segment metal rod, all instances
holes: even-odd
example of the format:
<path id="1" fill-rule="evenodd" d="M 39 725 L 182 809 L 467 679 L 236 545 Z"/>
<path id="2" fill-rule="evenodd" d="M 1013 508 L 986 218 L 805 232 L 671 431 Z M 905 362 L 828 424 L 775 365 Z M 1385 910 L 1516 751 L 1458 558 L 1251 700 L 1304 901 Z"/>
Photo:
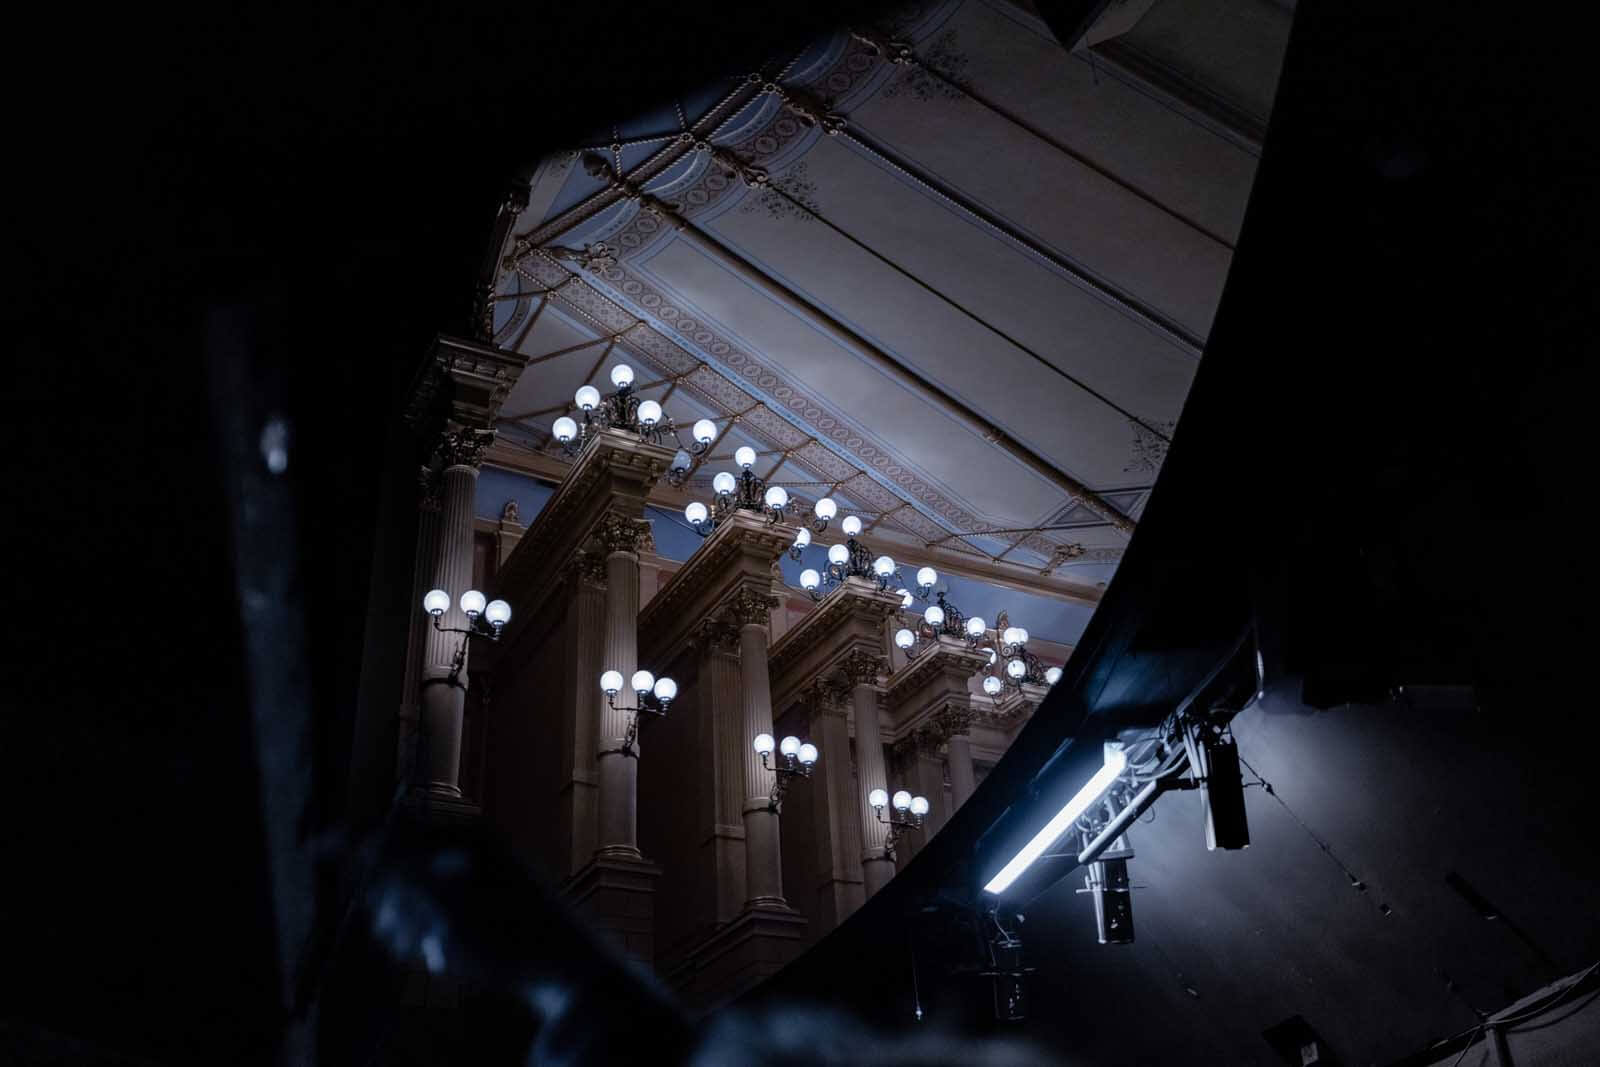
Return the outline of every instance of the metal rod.
<path id="1" fill-rule="evenodd" d="M 1166 787 L 1165 780 L 1158 779 L 1147 784 L 1101 831 L 1077 856 L 1077 864 L 1084 865 L 1092 862 L 1141 815 Z"/>

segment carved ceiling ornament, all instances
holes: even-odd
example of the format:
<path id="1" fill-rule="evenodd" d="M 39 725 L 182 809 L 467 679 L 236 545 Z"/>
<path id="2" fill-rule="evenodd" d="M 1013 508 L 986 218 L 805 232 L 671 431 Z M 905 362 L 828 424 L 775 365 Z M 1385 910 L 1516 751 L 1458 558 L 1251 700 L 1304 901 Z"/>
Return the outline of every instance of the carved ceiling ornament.
<path id="1" fill-rule="evenodd" d="M 627 516 L 614 511 L 607 511 L 595 524 L 591 535 L 607 554 L 622 552 L 637 554 L 649 535 L 649 520 Z M 653 547 L 653 539 L 649 542 Z"/>

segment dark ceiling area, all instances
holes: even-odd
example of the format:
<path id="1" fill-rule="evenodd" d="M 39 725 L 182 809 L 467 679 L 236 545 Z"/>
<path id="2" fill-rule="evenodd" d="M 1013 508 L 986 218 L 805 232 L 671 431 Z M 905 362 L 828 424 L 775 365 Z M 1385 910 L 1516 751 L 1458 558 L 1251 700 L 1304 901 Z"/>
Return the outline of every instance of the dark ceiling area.
<path id="1" fill-rule="evenodd" d="M 1586 86 L 1593 44 L 1568 28 L 1517 24 L 1503 6 L 1302 2 L 1295 21 L 1249 207 L 1207 348 L 1148 509 L 1060 684 L 975 795 L 882 893 L 728 1017 L 771 1019 L 817 1004 L 881 1035 L 835 1061 L 972 1062 L 979 1049 L 1070 1063 L 1281 1063 L 1272 1030 L 1300 1019 L 1340 1063 L 1399 1063 L 1600 957 L 1600 881 L 1586 743 L 1593 697 L 1592 530 L 1581 518 L 1592 459 L 1596 127 Z M 386 797 L 350 749 L 357 717 L 391 705 L 403 649 L 373 635 L 409 610 L 406 485 L 415 470 L 394 415 L 433 335 L 468 328 L 497 206 L 534 151 L 863 12 L 862 4 L 680 6 L 595 3 L 400 10 L 111 14 L 89 36 L 40 12 L 13 34 L 29 55 L 6 69 L 15 186 L 5 198 L 12 378 L 3 428 L 12 470 L 7 711 L 7 942 L 13 980 L 0 1021 L 0 1059 L 18 1063 L 315 1062 L 358 1062 L 387 1016 L 351 991 L 384 977 L 348 932 L 348 900 L 368 878 Z M 1158 722 L 1239 649 L 1259 650 L 1264 697 L 1236 718 L 1252 847 L 1208 853 L 1196 795 L 1168 795 L 1132 830 L 1135 943 L 1101 946 L 1079 873 L 1037 885 L 1023 924 L 1028 1018 L 1001 1024 L 966 954 L 965 903 L 1036 812 L 1098 764 L 1101 740 Z M 689 1031 L 668 1007 L 586 956 L 588 941 L 536 909 L 501 932 L 481 909 L 518 907 L 509 873 L 479 896 L 442 894 L 498 952 L 484 973 L 522 976 L 516 953 L 596 977 L 584 1024 L 606 1031 L 619 1011 L 664 1029 L 657 1058 L 677 1057 Z M 287 434 L 290 476 L 266 488 L 246 472 L 266 424 Z M 475 1062 L 514 1062 L 525 1019 L 480 1030 Z M 1053 30 L 1077 33 L 1097 5 L 1037 5 Z M 356 316 L 381 273 L 386 315 Z M 590 1057 L 641 1050 L 595 1042 Z"/>

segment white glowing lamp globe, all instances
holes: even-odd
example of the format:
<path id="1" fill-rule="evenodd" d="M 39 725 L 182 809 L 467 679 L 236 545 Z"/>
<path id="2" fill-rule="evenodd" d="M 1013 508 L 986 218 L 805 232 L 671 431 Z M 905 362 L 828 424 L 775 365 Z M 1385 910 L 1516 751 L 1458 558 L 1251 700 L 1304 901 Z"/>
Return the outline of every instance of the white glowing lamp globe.
<path id="1" fill-rule="evenodd" d="M 1003 684 L 999 678 L 992 675 L 984 677 L 982 685 L 984 690 L 988 695 L 993 696 L 999 693 Z"/>
<path id="2" fill-rule="evenodd" d="M 924 619 L 930 626 L 937 627 L 943 625 L 945 618 L 945 613 L 942 608 L 935 604 L 930 606 L 925 609 L 923 615 Z"/>
<path id="3" fill-rule="evenodd" d="M 724 471 L 716 474 L 713 479 L 712 484 L 713 490 L 719 494 L 730 494 L 734 492 L 737 483 L 733 474 Z"/>
<path id="4" fill-rule="evenodd" d="M 703 445 L 708 444 L 715 438 L 716 434 L 715 424 L 710 419 L 700 419 L 692 426 L 692 439 Z"/>
<path id="5" fill-rule="evenodd" d="M 915 644 L 915 635 L 909 628 L 900 628 L 894 635 L 895 644 L 900 648 L 904 650 L 908 650 Z"/>
<path id="6" fill-rule="evenodd" d="M 1060 681 L 1062 673 L 1062 668 L 1053 666 L 1046 670 L 1045 677 L 1047 684 L 1052 686 Z"/>
<path id="7" fill-rule="evenodd" d="M 553 422 L 552 433 L 556 440 L 562 443 L 571 442 L 576 436 L 578 429 L 576 422 L 571 417 L 563 416 Z"/>
<path id="8" fill-rule="evenodd" d="M 1026 628 L 1018 627 L 1018 644 L 1026 644 L 1030 637 L 1030 635 Z"/>
<path id="9" fill-rule="evenodd" d="M 754 751 L 761 755 L 768 755 L 774 750 L 775 744 L 773 736 L 767 733 L 760 733 L 755 738 L 753 744 Z"/>
<path id="10" fill-rule="evenodd" d="M 997 652 L 992 648 L 984 650 L 987 652 L 988 660 L 988 666 L 994 666 L 997 660 Z"/>
<path id="11" fill-rule="evenodd" d="M 802 549 L 810 545 L 812 538 L 809 528 L 804 527 L 800 527 L 797 531 L 794 543 L 795 547 Z"/>
<path id="12" fill-rule="evenodd" d="M 798 755 L 801 744 L 800 740 L 794 735 L 789 735 L 784 737 L 780 743 L 779 748 L 780 753 L 787 757 L 793 757 Z"/>
<path id="13" fill-rule="evenodd" d="M 669 677 L 663 677 L 656 680 L 652 691 L 657 699 L 664 704 L 669 703 L 676 697 L 678 690 L 677 683 Z"/>
<path id="14" fill-rule="evenodd" d="M 938 580 L 938 575 L 935 569 L 930 566 L 924 566 L 918 570 L 916 577 L 917 583 L 921 586 L 930 587 L 936 584 Z"/>
<path id="15" fill-rule="evenodd" d="M 882 578 L 886 578 L 894 572 L 895 568 L 895 564 L 892 558 L 886 555 L 878 557 L 874 562 L 873 569 L 875 574 Z"/>
<path id="16" fill-rule="evenodd" d="M 802 588 L 808 591 L 812 591 L 818 588 L 820 581 L 820 575 L 818 571 L 814 569 L 808 568 L 801 572 L 799 580 Z"/>
<path id="17" fill-rule="evenodd" d="M 1016 645 L 1024 643 L 1026 634 L 1025 631 L 1018 627 L 1012 626 L 1006 628 L 1002 635 L 1003 642 L 1008 645 Z"/>
<path id="18" fill-rule="evenodd" d="M 502 626 L 509 622 L 512 614 L 511 608 L 508 602 L 502 599 L 496 599 L 488 603 L 485 608 L 484 615 L 486 621 L 493 626 Z"/>
<path id="19" fill-rule="evenodd" d="M 592 410 L 598 406 L 601 398 L 598 389 L 589 385 L 584 385 L 577 390 L 574 397 L 575 403 L 579 409 L 585 411 Z"/>
<path id="20" fill-rule="evenodd" d="M 841 528 L 847 537 L 853 537 L 859 534 L 862 529 L 862 525 L 861 520 L 856 516 L 853 515 L 845 517 L 841 524 Z"/>
<path id="21" fill-rule="evenodd" d="M 748 469 L 754 465 L 756 458 L 756 452 L 751 446 L 742 446 L 736 449 L 734 456 L 735 461 L 741 468 Z"/>
<path id="22" fill-rule="evenodd" d="M 631 685 L 635 692 L 646 692 L 651 690 L 655 682 L 655 678 L 650 671 L 641 669 L 634 673 L 631 680 Z"/>
<path id="23" fill-rule="evenodd" d="M 965 627 L 967 635 L 974 638 L 980 637 L 984 634 L 987 628 L 985 620 L 981 617 L 968 617 Z"/>
<path id="24" fill-rule="evenodd" d="M 474 617 L 483 613 L 486 605 L 486 597 L 478 590 L 468 590 L 462 594 L 459 600 L 459 605 L 462 611 L 470 617 Z"/>
<path id="25" fill-rule="evenodd" d="M 883 789 L 879 788 L 871 790 L 868 797 L 869 805 L 874 808 L 879 809 L 883 808 L 888 802 L 888 793 Z"/>
<path id="26" fill-rule="evenodd" d="M 814 508 L 814 512 L 819 519 L 830 520 L 837 514 L 837 504 L 829 497 L 824 496 L 816 501 Z"/>
<path id="27" fill-rule="evenodd" d="M 801 764 L 806 766 L 810 766 L 816 763 L 819 757 L 819 751 L 814 744 L 808 742 L 801 745 L 798 752 L 798 759 Z"/>
<path id="28" fill-rule="evenodd" d="M 627 363 L 620 363 L 613 367 L 610 373 L 610 379 L 614 386 L 622 388 L 631 384 L 634 380 L 634 371 Z"/>
<path id="29" fill-rule="evenodd" d="M 432 616 L 440 616 L 450 608 L 450 595 L 442 589 L 433 589 L 425 595 L 423 602 L 425 612 Z"/>
<path id="30" fill-rule="evenodd" d="M 692 524 L 697 525 L 704 523 L 708 517 L 708 510 L 704 502 L 694 501 L 685 506 L 685 519 Z"/>
<path id="31" fill-rule="evenodd" d="M 849 556 L 848 549 L 843 544 L 836 544 L 829 547 L 827 554 L 828 561 L 832 564 L 842 566 L 847 563 Z"/>
<path id="32" fill-rule="evenodd" d="M 638 419 L 644 426 L 653 426 L 661 420 L 662 414 L 662 409 L 659 403 L 653 400 L 646 400 L 639 405 L 638 412 Z"/>
<path id="33" fill-rule="evenodd" d="M 1021 658 L 1014 658 L 1009 660 L 1006 666 L 1006 672 L 1008 676 L 1015 680 L 1020 680 L 1026 675 L 1026 664 Z"/>
<path id="34" fill-rule="evenodd" d="M 603 673 L 600 679 L 600 685 L 603 691 L 608 694 L 614 694 L 621 690 L 623 682 L 621 673 L 614 670 L 608 670 Z"/>
<path id="35" fill-rule="evenodd" d="M 765 502 L 768 507 L 776 510 L 784 508 L 788 502 L 788 495 L 786 490 L 779 486 L 773 486 L 768 488 L 765 494 Z"/>
<path id="36" fill-rule="evenodd" d="M 910 608 L 914 600 L 914 596 L 909 590 L 902 587 L 895 591 L 901 598 L 901 608 Z"/>
<path id="37" fill-rule="evenodd" d="M 912 796 L 908 791 L 900 790 L 893 795 L 892 802 L 895 809 L 901 811 L 905 811 L 910 808 L 912 801 Z"/>
<path id="38" fill-rule="evenodd" d="M 682 449 L 680 449 L 675 452 L 671 465 L 671 470 L 676 471 L 686 471 L 691 464 L 692 458 L 688 452 Z"/>
<path id="39" fill-rule="evenodd" d="M 911 799 L 910 810 L 912 814 L 919 817 L 927 815 L 930 809 L 930 804 L 927 798 L 918 794 Z"/>

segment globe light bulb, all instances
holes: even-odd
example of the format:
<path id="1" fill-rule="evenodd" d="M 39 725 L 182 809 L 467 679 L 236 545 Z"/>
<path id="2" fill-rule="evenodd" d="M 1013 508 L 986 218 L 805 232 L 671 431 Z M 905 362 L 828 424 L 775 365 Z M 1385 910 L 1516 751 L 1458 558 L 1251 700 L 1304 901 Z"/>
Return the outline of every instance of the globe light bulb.
<path id="1" fill-rule="evenodd" d="M 426 613 L 435 617 L 440 616 L 450 608 L 450 595 L 442 589 L 433 589 L 424 596 L 423 606 Z"/>
<path id="2" fill-rule="evenodd" d="M 715 492 L 722 495 L 733 494 L 737 483 L 734 474 L 724 471 L 716 474 L 713 479 L 712 485 Z"/>
<path id="3" fill-rule="evenodd" d="M 814 765 L 817 761 L 819 757 L 819 751 L 814 744 L 808 742 L 801 745 L 798 752 L 798 760 L 802 765 L 809 766 Z"/>
<path id="4" fill-rule="evenodd" d="M 1062 668 L 1053 666 L 1046 670 L 1045 677 L 1047 684 L 1052 686 L 1058 683 L 1062 674 Z"/>
<path id="5" fill-rule="evenodd" d="M 915 635 L 909 628 L 900 628 L 894 635 L 895 644 L 900 648 L 904 650 L 908 650 L 915 644 Z"/>
<path id="6" fill-rule="evenodd" d="M 929 626 L 936 627 L 942 626 L 945 620 L 945 612 L 937 605 L 931 605 L 924 610 L 923 616 Z"/>
<path id="7" fill-rule="evenodd" d="M 677 683 L 669 677 L 663 677 L 656 680 L 652 690 L 656 698 L 664 704 L 669 703 L 676 697 L 678 690 Z"/>
<path id="8" fill-rule="evenodd" d="M 981 637 L 987 629 L 985 620 L 980 617 L 969 617 L 966 623 L 966 632 L 969 636 L 974 638 Z"/>
<path id="9" fill-rule="evenodd" d="M 935 569 L 930 566 L 924 566 L 917 571 L 916 580 L 919 586 L 926 587 L 931 587 L 937 583 L 938 579 L 938 575 Z"/>
<path id="10" fill-rule="evenodd" d="M 810 591 L 817 589 L 820 583 L 820 577 L 819 572 L 814 569 L 807 568 L 800 573 L 800 583 L 803 589 Z"/>
<path id="11" fill-rule="evenodd" d="M 843 521 L 841 527 L 844 533 L 848 537 L 853 537 L 859 534 L 862 529 L 862 522 L 857 516 L 849 515 Z"/>
<path id="12" fill-rule="evenodd" d="M 1024 632 L 1020 627 L 1010 626 L 1005 629 L 1002 636 L 1003 643 L 1007 645 L 1017 645 L 1023 643 L 1024 639 Z"/>
<path id="13" fill-rule="evenodd" d="M 567 443 L 571 441 L 576 437 L 578 429 L 576 422 L 571 417 L 563 416 L 553 422 L 552 431 L 553 435 L 558 442 Z"/>
<path id="14" fill-rule="evenodd" d="M 1021 658 L 1014 658 L 1009 660 L 1006 666 L 1006 671 L 1009 677 L 1015 680 L 1020 680 L 1026 675 L 1026 664 Z"/>
<path id="15" fill-rule="evenodd" d="M 502 599 L 496 599 L 488 603 L 485 608 L 484 615 L 486 621 L 493 626 L 503 626 L 510 621 L 512 611 L 508 602 Z"/>
<path id="16" fill-rule="evenodd" d="M 713 441 L 716 435 L 716 426 L 710 419 L 699 419 L 692 427 L 692 437 L 698 444 L 708 445 Z"/>
<path id="17" fill-rule="evenodd" d="M 800 749 L 801 743 L 796 736 L 790 735 L 784 737 L 780 743 L 779 750 L 781 754 L 787 757 L 797 756 Z"/>
<path id="18" fill-rule="evenodd" d="M 998 694 L 1003 686 L 1000 678 L 990 675 L 984 678 L 982 685 L 985 692 L 991 696 Z"/>
<path id="19" fill-rule="evenodd" d="M 704 524 L 708 517 L 708 510 L 704 502 L 694 501 L 686 505 L 684 514 L 687 521 L 694 525 Z"/>
<path id="20" fill-rule="evenodd" d="M 997 653 L 993 648 L 989 648 L 985 650 L 988 657 L 988 666 L 993 667 L 997 660 Z"/>
<path id="21" fill-rule="evenodd" d="M 901 811 L 905 811 L 910 808 L 912 800 L 911 794 L 907 791 L 903 790 L 899 790 L 893 796 L 892 802 L 895 809 Z"/>
<path id="22" fill-rule="evenodd" d="M 610 373 L 610 381 L 619 389 L 629 385 L 634 381 L 634 371 L 627 363 L 620 363 L 613 367 Z"/>
<path id="23" fill-rule="evenodd" d="M 1018 638 L 1017 643 L 1020 644 L 1026 644 L 1028 641 L 1030 636 L 1026 628 L 1021 627 L 1017 627 Z"/>
<path id="24" fill-rule="evenodd" d="M 486 597 L 478 590 L 468 590 L 459 598 L 459 605 L 462 611 L 470 617 L 475 617 L 482 614 L 486 605 Z"/>
<path id="25" fill-rule="evenodd" d="M 736 449 L 734 456 L 735 461 L 741 468 L 748 469 L 754 465 L 756 458 L 756 452 L 751 446 L 742 446 Z"/>
<path id="26" fill-rule="evenodd" d="M 597 407 L 600 401 L 600 393 L 594 386 L 584 385 L 577 390 L 574 397 L 576 406 L 583 411 L 590 411 Z"/>
<path id="27" fill-rule="evenodd" d="M 902 609 L 910 608 L 914 601 L 914 595 L 907 589 L 902 587 L 896 590 L 897 594 L 901 596 L 901 605 Z"/>
<path id="28" fill-rule="evenodd" d="M 794 543 L 795 546 L 802 549 L 810 545 L 812 538 L 809 528 L 805 527 L 800 527 L 797 531 Z"/>
<path id="29" fill-rule="evenodd" d="M 674 472 L 680 472 L 687 471 L 692 461 L 690 454 L 686 450 L 679 449 L 674 455 L 670 469 Z"/>
<path id="30" fill-rule="evenodd" d="M 831 497 L 824 496 L 816 501 L 814 508 L 814 512 L 819 519 L 826 520 L 832 519 L 837 514 L 837 506 Z"/>
<path id="31" fill-rule="evenodd" d="M 892 558 L 886 555 L 878 557 L 873 564 L 874 573 L 881 578 L 886 578 L 894 572 L 895 568 L 895 564 Z"/>
<path id="32" fill-rule="evenodd" d="M 773 752 L 775 745 L 775 741 L 771 734 L 765 733 L 760 733 L 755 738 L 753 744 L 754 751 L 761 755 L 767 755 Z"/>
<path id="33" fill-rule="evenodd" d="M 773 486 L 768 488 L 765 494 L 765 502 L 768 507 L 775 510 L 784 508 L 788 502 L 788 493 L 783 487 Z"/>
<path id="34" fill-rule="evenodd" d="M 631 680 L 631 685 L 634 691 L 640 693 L 650 691 L 656 680 L 650 671 L 641 669 L 634 673 Z"/>
<path id="35" fill-rule="evenodd" d="M 653 426 L 661 420 L 662 414 L 662 409 L 659 403 L 653 400 L 646 400 L 640 404 L 637 412 L 640 423 L 646 426 Z"/>
<path id="36" fill-rule="evenodd" d="M 919 817 L 924 816 L 930 811 L 930 804 L 927 798 L 920 795 L 912 797 L 910 805 L 910 810 L 912 814 Z"/>
<path id="37" fill-rule="evenodd" d="M 829 547 L 827 555 L 828 560 L 831 564 L 842 566 L 847 563 L 849 556 L 848 550 L 843 544 L 836 544 Z"/>
<path id="38" fill-rule="evenodd" d="M 878 788 L 870 791 L 868 798 L 870 806 L 876 809 L 882 809 L 888 802 L 888 794 L 884 789 Z"/>
<path id="39" fill-rule="evenodd" d="M 608 694 L 614 694 L 620 691 L 623 681 L 622 675 L 616 670 L 606 670 L 600 678 L 600 685 L 603 691 Z"/>

